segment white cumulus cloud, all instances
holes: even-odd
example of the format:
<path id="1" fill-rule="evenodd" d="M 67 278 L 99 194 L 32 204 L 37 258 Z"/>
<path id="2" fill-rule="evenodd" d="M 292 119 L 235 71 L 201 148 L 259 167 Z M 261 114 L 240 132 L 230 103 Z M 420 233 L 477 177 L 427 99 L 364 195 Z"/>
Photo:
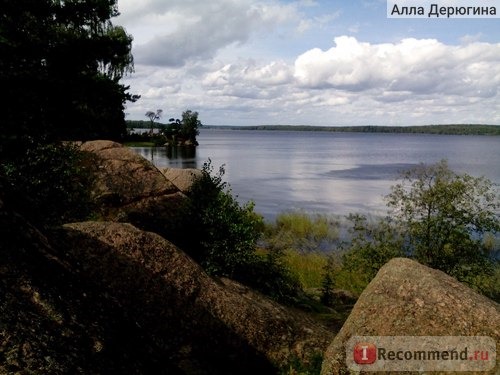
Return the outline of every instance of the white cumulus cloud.
<path id="1" fill-rule="evenodd" d="M 342 36 L 334 39 L 335 46 L 325 51 L 317 48 L 301 54 L 295 61 L 295 77 L 301 87 L 314 89 L 329 88 L 359 92 L 376 89 L 393 100 L 399 98 L 406 98 L 408 94 L 437 94 L 488 97 L 496 95 L 500 80 L 500 44 L 474 43 L 458 46 L 445 45 L 434 39 L 404 39 L 397 43 L 372 44 L 361 42 L 352 37 Z"/>
<path id="2" fill-rule="evenodd" d="M 135 37 L 134 55 L 137 63 L 158 66 L 183 66 L 187 61 L 208 59 L 214 57 L 219 50 L 228 46 L 246 43 L 255 34 L 269 32 L 279 25 L 297 18 L 297 11 L 296 6 L 283 4 L 273 1 L 258 2 L 247 0 L 213 0 L 204 2 L 189 0 L 173 0 L 169 1 L 151 0 L 140 3 L 136 1 L 120 0 L 120 9 L 126 14 L 119 20 L 127 24 Z"/>
<path id="3" fill-rule="evenodd" d="M 386 2 L 382 0 L 364 0 L 360 2 L 330 2 L 314 0 L 117 0 L 121 14 L 113 23 L 123 25 L 134 38 L 133 51 L 136 73 L 123 79 L 133 93 L 141 95 L 141 100 L 127 104 L 126 112 L 131 119 L 142 119 L 146 111 L 162 108 L 168 116 L 176 117 L 187 108 L 199 111 L 204 123 L 237 125 L 264 123 L 335 125 L 360 124 L 396 124 L 468 122 L 500 123 L 500 45 L 495 20 L 435 20 L 399 22 L 386 19 Z"/>

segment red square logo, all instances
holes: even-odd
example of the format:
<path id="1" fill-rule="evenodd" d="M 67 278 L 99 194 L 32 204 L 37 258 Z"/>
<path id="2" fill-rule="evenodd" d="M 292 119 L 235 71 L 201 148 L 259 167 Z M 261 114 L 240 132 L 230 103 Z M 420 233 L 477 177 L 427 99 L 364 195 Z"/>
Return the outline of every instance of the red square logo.
<path id="1" fill-rule="evenodd" d="M 375 344 L 364 342 L 362 342 L 355 345 L 353 354 L 354 356 L 354 361 L 358 364 L 373 364 L 376 360 L 376 356 L 377 350 Z"/>

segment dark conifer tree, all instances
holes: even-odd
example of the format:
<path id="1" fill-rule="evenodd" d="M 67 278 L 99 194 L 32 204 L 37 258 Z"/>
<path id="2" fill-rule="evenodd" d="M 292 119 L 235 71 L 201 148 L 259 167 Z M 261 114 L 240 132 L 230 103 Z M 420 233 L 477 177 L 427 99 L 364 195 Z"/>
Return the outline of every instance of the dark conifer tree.
<path id="1" fill-rule="evenodd" d="M 71 139 L 120 138 L 125 134 L 124 108 L 125 102 L 138 99 L 128 92 L 129 88 L 120 83 L 120 79 L 134 68 L 131 52 L 131 38 L 122 27 L 113 25 L 110 19 L 118 14 L 115 0 L 0 0 L 0 87 L 2 88 L 0 134 L 3 150 L 8 143 L 16 142 L 26 137 L 42 138 L 46 141 Z"/>

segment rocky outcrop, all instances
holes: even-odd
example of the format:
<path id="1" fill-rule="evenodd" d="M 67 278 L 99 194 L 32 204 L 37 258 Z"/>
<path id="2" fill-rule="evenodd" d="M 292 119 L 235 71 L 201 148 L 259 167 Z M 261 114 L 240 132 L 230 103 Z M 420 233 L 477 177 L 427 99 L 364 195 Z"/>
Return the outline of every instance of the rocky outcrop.
<path id="1" fill-rule="evenodd" d="M 180 362 L 196 357 L 201 362 L 218 362 L 233 366 L 237 373 L 263 371 L 270 371 L 269 364 L 280 366 L 295 358 L 306 362 L 313 356 L 323 352 L 334 335 L 301 313 L 290 310 L 232 281 L 212 279 L 192 260 L 175 246 L 156 234 L 142 231 L 129 224 L 106 222 L 85 222 L 65 225 L 58 237 L 59 256 L 77 268 L 78 274 L 94 285 L 100 285 L 126 312 L 129 320 L 136 322 L 156 343 Z"/>
<path id="2" fill-rule="evenodd" d="M 150 162 L 129 148 L 115 142 L 99 140 L 86 142 L 81 145 L 81 149 L 95 155 L 97 165 L 96 176 L 93 193 L 102 218 L 106 220 L 125 222 L 130 222 L 143 228 L 154 230 L 161 228 L 162 233 L 174 233 L 186 199 L 184 194 Z"/>
<path id="3" fill-rule="evenodd" d="M 69 224 L 46 237 L 22 218 L 0 207 L 0 365 L 0 373 L 149 374 L 271 374 L 277 372 L 276 366 L 296 357 L 306 361 L 316 352 L 322 353 L 333 335 L 303 315 L 283 307 L 231 280 L 215 280 L 209 277 L 187 256 L 160 236 L 139 230 L 129 224 L 115 223 L 87 223 Z"/>
<path id="4" fill-rule="evenodd" d="M 346 367 L 346 344 L 351 336 L 488 336 L 497 342 L 497 353 L 499 352 L 500 332 L 500 305 L 478 294 L 460 282 L 440 271 L 429 268 L 409 259 L 395 258 L 382 267 L 376 276 L 361 295 L 344 325 L 327 350 L 323 364 L 322 374 L 326 375 L 350 373 Z M 500 369 L 498 364 L 493 373 Z"/>
<path id="5" fill-rule="evenodd" d="M 142 199 L 177 193 L 179 190 L 167 179 L 160 172 L 155 166 L 132 150 L 118 143 L 110 141 L 90 141 L 82 144 L 80 149 L 97 155 L 99 165 L 98 167 L 97 178 L 94 189 L 94 193 L 97 199 L 107 205 L 122 206 L 135 202 Z"/>
<path id="6" fill-rule="evenodd" d="M 198 169 L 192 168 L 180 169 L 182 168 L 164 168 L 160 169 L 161 173 L 179 189 L 182 193 L 188 193 L 194 181 L 202 175 L 202 171 Z"/>
<path id="7" fill-rule="evenodd" d="M 129 320 L 122 306 L 101 288 L 86 282 L 76 271 L 73 265 L 60 259 L 52 247 L 48 238 L 20 216 L 4 207 L 0 208 L 0 374 L 185 374 L 176 362 L 165 353 L 133 320 Z"/>

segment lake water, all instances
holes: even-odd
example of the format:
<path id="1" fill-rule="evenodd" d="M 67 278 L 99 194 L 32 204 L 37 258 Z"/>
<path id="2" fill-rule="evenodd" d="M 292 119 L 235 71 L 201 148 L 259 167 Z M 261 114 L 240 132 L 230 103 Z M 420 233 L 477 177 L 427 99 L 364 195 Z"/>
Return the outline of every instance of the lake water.
<path id="1" fill-rule="evenodd" d="M 463 172 L 476 176 L 485 176 L 500 186 L 500 137 L 488 136 L 463 136 L 408 134 L 346 133 L 277 131 L 227 130 L 213 130 L 203 129 L 198 138 L 200 145 L 194 152 L 169 151 L 165 148 L 133 148 L 138 152 L 159 167 L 199 168 L 210 158 L 215 169 L 224 164 L 226 172 L 225 178 L 240 202 L 252 200 L 256 203 L 256 211 L 264 215 L 265 219 L 272 220 L 279 212 L 295 210 L 343 215 L 353 212 L 378 215 L 387 212 L 383 196 L 390 192 L 390 186 L 394 184 L 399 172 L 422 163 L 432 163 L 447 159 L 451 168 L 458 172 Z"/>

